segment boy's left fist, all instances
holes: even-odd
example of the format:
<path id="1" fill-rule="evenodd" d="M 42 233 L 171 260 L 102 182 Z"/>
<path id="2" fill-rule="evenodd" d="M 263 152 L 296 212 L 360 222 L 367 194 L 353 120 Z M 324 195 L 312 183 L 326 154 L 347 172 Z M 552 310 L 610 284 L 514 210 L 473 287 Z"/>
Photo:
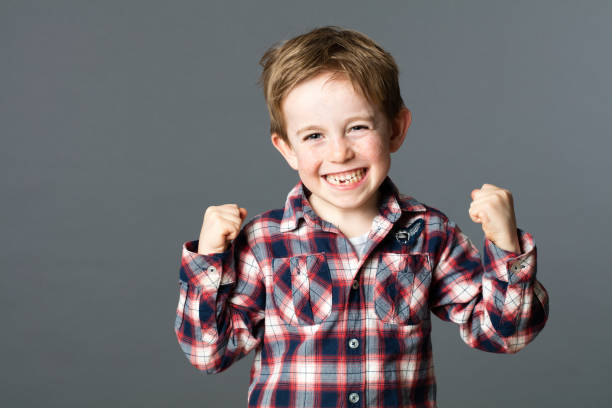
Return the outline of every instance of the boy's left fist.
<path id="1" fill-rule="evenodd" d="M 475 222 L 481 224 L 486 238 L 493 242 L 499 247 L 507 251 L 520 253 L 520 246 L 517 234 L 517 229 L 512 195 L 510 191 L 503 189 L 491 184 L 483 184 L 481 188 L 472 190 L 471 195 L 472 201 L 469 208 L 469 214 L 471 219 Z"/>

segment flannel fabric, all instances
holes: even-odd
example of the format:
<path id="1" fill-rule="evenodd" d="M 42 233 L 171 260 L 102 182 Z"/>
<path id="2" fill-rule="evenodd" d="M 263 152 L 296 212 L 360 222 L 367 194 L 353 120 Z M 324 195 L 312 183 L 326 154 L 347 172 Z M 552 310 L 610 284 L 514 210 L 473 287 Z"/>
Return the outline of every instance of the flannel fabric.
<path id="1" fill-rule="evenodd" d="M 468 237 L 440 211 L 399 193 L 388 177 L 381 187 L 379 214 L 373 221 L 364 256 L 360 259 L 345 236 L 334 226 L 317 216 L 308 203 L 305 187 L 299 182 L 289 194 L 284 208 L 263 213 L 248 223 L 225 253 L 205 256 L 197 253 L 198 240 L 183 244 L 179 284 L 179 300 L 174 328 L 181 348 L 192 365 L 209 373 L 220 372 L 254 349 L 256 354 L 251 372 L 248 400 L 249 407 L 436 407 L 436 390 L 431 341 L 431 311 L 440 318 L 458 324 L 461 339 L 471 347 L 495 353 L 515 353 L 527 345 L 543 328 L 548 316 L 548 293 L 536 279 L 536 249 L 532 235 L 517 228 L 522 253 L 507 252 L 485 238 L 483 259 Z"/>

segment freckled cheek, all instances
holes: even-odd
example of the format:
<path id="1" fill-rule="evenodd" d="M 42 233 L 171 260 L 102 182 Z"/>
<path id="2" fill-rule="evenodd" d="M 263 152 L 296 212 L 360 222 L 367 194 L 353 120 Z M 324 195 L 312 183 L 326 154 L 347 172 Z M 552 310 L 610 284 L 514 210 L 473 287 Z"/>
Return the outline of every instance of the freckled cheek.
<path id="1" fill-rule="evenodd" d="M 318 171 L 320 164 L 319 160 L 313 159 L 313 155 L 303 155 L 298 158 L 298 162 L 299 172 L 305 175 L 309 175 L 318 173 Z"/>
<path id="2" fill-rule="evenodd" d="M 357 151 L 359 155 L 371 161 L 387 160 L 385 159 L 389 154 L 388 150 L 384 144 L 378 141 L 370 141 L 359 145 Z"/>

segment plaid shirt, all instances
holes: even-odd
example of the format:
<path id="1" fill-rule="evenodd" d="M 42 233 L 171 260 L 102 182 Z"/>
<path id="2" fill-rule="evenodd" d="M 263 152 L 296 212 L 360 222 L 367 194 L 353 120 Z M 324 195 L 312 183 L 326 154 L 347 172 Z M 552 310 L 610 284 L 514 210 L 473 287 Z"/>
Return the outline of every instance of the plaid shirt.
<path id="1" fill-rule="evenodd" d="M 548 317 L 548 294 L 536 278 L 536 248 L 531 234 L 518 229 L 522 254 L 507 252 L 485 238 L 483 260 L 469 238 L 440 211 L 399 193 L 388 177 L 381 187 L 382 197 L 378 215 L 373 221 L 364 256 L 360 259 L 345 236 L 334 226 L 316 215 L 305 197 L 305 188 L 299 182 L 289 194 L 284 209 L 265 212 L 249 222 L 226 252 L 206 256 L 197 253 L 198 241 L 185 242 L 182 252 L 175 331 L 181 348 L 192 365 L 209 373 L 220 372 L 254 349 L 256 354 L 251 372 L 248 399 L 249 407 L 436 407 L 436 390 L 431 341 L 431 312 L 444 320 L 457 323 L 462 340 L 471 347 L 495 353 L 515 353 L 527 345 L 542 329 Z"/>

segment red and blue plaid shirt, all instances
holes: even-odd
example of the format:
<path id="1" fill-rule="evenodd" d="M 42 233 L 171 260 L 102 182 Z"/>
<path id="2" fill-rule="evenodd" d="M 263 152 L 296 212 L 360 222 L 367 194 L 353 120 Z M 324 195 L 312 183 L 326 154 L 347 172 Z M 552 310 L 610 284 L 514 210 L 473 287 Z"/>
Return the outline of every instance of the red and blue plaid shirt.
<path id="1" fill-rule="evenodd" d="M 210 373 L 220 372 L 253 349 L 255 354 L 247 400 L 249 407 L 436 407 L 436 390 L 431 341 L 431 312 L 444 320 L 457 323 L 462 340 L 471 347 L 498 353 L 515 353 L 527 345 L 542 329 L 548 317 L 548 294 L 536 278 L 536 248 L 531 234 L 517 228 L 522 254 L 505 251 L 485 238 L 483 259 L 468 237 L 440 211 L 399 193 L 388 177 L 381 187 L 381 203 L 369 233 L 364 256 L 360 259 L 348 240 L 336 227 L 317 216 L 306 199 L 304 186 L 299 182 L 289 194 L 284 209 L 265 212 L 249 222 L 226 252 L 206 256 L 197 253 L 198 241 L 185 242 L 182 252 L 175 331 L 180 345 L 192 366 Z"/>

